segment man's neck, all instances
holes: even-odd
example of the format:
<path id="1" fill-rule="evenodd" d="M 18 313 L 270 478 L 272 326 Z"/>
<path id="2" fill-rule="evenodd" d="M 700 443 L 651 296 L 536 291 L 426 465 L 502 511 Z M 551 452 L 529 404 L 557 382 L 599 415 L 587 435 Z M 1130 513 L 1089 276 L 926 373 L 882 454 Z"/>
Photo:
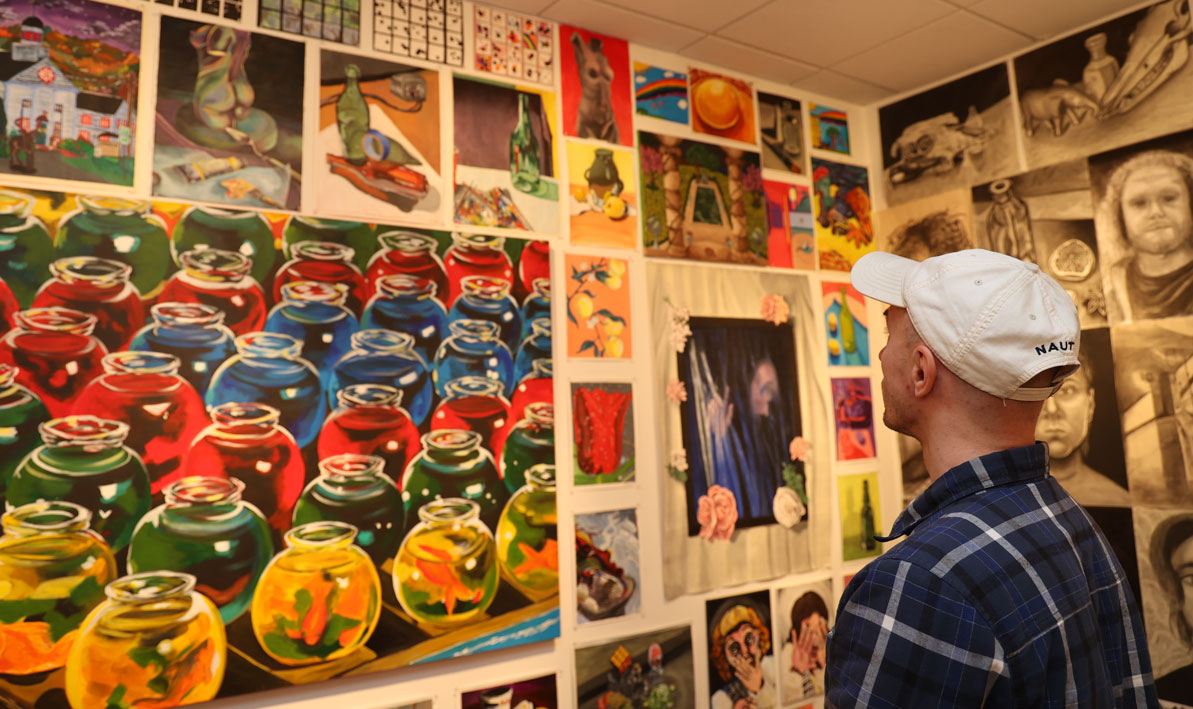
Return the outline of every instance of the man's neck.
<path id="1" fill-rule="evenodd" d="M 1141 275 L 1152 277 L 1161 277 L 1176 271 L 1193 261 L 1193 244 L 1186 243 L 1172 251 L 1160 254 L 1136 252 L 1135 259 L 1136 267 Z"/>
<path id="2" fill-rule="evenodd" d="M 1032 445 L 1035 441 L 1034 432 L 1017 432 L 1013 430 L 989 430 L 998 428 L 996 422 L 988 428 L 978 431 L 964 427 L 938 428 L 939 434 L 933 437 L 929 436 L 922 438 L 924 464 L 932 482 L 954 467 L 978 457 L 1003 450 Z"/>

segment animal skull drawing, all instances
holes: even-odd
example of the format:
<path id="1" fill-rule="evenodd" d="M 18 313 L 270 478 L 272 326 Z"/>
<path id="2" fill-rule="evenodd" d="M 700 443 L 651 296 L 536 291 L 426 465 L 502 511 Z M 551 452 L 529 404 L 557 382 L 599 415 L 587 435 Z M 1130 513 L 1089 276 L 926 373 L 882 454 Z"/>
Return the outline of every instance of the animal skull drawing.
<path id="1" fill-rule="evenodd" d="M 1130 38 L 1129 50 L 1120 70 L 1111 83 L 1101 101 L 1101 117 L 1128 112 L 1153 92 L 1188 61 L 1190 35 L 1193 30 L 1193 19 L 1190 12 L 1190 0 L 1170 0 L 1150 8 L 1138 24 Z"/>

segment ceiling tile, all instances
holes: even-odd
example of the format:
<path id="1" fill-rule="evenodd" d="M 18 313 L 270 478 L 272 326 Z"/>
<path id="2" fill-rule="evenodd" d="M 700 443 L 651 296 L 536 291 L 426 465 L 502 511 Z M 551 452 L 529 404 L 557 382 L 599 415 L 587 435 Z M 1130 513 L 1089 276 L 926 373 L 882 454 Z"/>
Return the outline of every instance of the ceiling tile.
<path id="1" fill-rule="evenodd" d="M 790 83 L 817 72 L 820 68 L 761 51 L 729 40 L 707 35 L 681 50 L 682 55 L 689 58 L 718 65 L 759 78 L 782 83 Z"/>
<path id="2" fill-rule="evenodd" d="M 1044 39 L 1064 33 L 1094 21 L 1100 20 L 1112 14 L 1120 14 L 1134 4 L 1118 0 L 1081 0 L 1077 2 L 1041 2 L 1037 0 L 981 0 L 969 8 L 969 10 L 1015 30 L 1025 33 L 1037 39 Z"/>
<path id="3" fill-rule="evenodd" d="M 665 51 L 675 52 L 704 35 L 699 31 L 594 0 L 557 0 L 540 14 L 550 19 L 610 36 L 641 44 Z"/>
<path id="4" fill-rule="evenodd" d="M 771 52 L 819 66 L 828 66 L 894 38 L 956 10 L 953 6 L 938 0 L 851 0 L 847 3 L 822 0 L 781 0 L 764 6 L 719 30 L 716 34 Z"/>
<path id="5" fill-rule="evenodd" d="M 861 105 L 870 104 L 892 95 L 895 91 L 828 70 L 824 70 L 794 82 L 793 85 L 801 89 L 819 94 L 827 98 L 833 98 Z"/>
<path id="6" fill-rule="evenodd" d="M 725 2 L 725 0 L 606 0 L 608 4 L 615 5 L 642 12 L 657 18 L 673 20 L 679 24 L 708 32 L 716 30 L 771 1 L 769 0 L 738 0 L 734 2 Z"/>
<path id="7" fill-rule="evenodd" d="M 555 0 L 499 0 L 496 2 L 484 2 L 479 4 L 486 4 L 525 14 L 540 15 L 545 8 L 552 4 Z"/>
<path id="8" fill-rule="evenodd" d="M 946 77 L 989 62 L 1028 45 L 1031 41 L 1016 33 L 965 12 L 957 12 L 838 64 L 834 68 L 847 75 L 865 78 L 876 83 L 902 91 L 920 87 Z"/>

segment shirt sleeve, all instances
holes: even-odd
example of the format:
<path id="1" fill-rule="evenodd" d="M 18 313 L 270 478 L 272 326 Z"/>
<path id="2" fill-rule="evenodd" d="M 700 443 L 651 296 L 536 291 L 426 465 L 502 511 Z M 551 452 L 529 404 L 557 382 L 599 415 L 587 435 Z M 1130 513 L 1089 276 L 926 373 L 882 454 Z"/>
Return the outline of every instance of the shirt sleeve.
<path id="1" fill-rule="evenodd" d="M 979 707 L 989 702 L 990 706 L 1013 705 L 1013 697 L 1005 696 L 1010 690 L 1003 651 L 986 621 L 972 605 L 939 577 L 903 559 L 876 559 L 851 581 L 840 602 L 836 623 L 827 642 L 826 707 Z M 1012 702 L 1012 704 L 1000 704 L 999 696 Z"/>

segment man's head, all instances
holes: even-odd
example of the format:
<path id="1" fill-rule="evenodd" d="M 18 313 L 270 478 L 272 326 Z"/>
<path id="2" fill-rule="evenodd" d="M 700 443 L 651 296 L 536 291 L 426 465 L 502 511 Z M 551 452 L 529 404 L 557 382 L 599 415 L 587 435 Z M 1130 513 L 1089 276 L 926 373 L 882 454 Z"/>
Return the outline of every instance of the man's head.
<path id="1" fill-rule="evenodd" d="M 1095 391 L 1093 385 L 1094 371 L 1086 353 L 1083 349 L 1078 353 L 1081 366 L 1078 371 L 1066 379 L 1058 391 L 1044 403 L 1036 428 L 1036 437 L 1048 444 L 1050 456 L 1056 460 L 1067 458 L 1082 448 L 1087 439 L 1094 412 L 1094 401 Z"/>
<path id="2" fill-rule="evenodd" d="M 1119 240 L 1138 252 L 1153 254 L 1166 254 L 1193 240 L 1193 206 L 1190 199 L 1193 194 L 1193 159 L 1181 154 L 1167 151 L 1148 151 L 1135 156 L 1123 163 L 1110 174 L 1104 199 L 1116 211 Z"/>

